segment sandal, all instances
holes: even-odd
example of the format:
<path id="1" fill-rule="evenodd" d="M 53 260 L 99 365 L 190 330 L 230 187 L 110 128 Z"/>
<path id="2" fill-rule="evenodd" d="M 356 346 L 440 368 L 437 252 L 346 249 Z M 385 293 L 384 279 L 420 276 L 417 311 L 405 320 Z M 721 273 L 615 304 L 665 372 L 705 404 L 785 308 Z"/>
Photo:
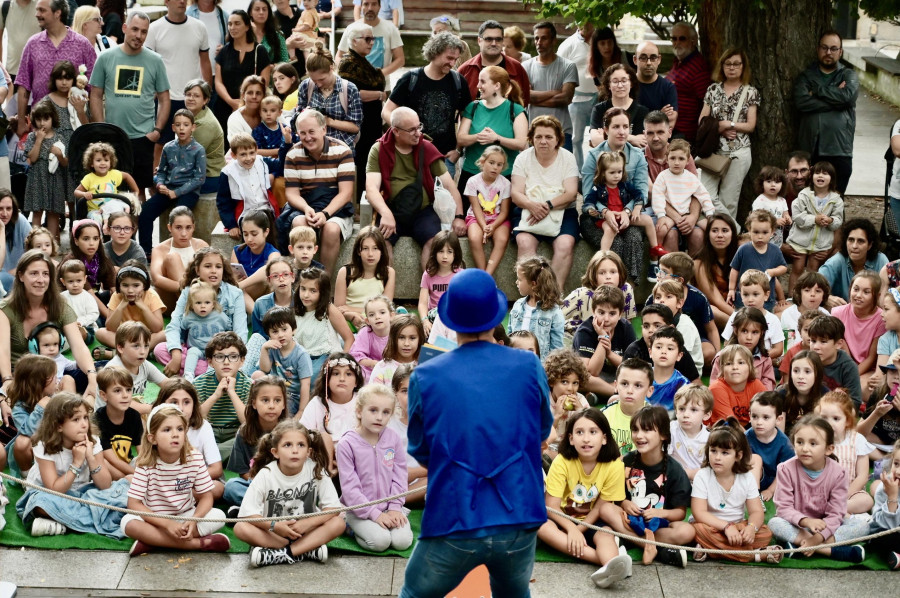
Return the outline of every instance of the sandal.
<path id="1" fill-rule="evenodd" d="M 94 361 L 111 360 L 114 356 L 113 351 L 109 349 L 102 347 L 95 347 L 92 351 L 92 357 Z"/>
<path id="2" fill-rule="evenodd" d="M 769 564 L 778 564 L 783 560 L 784 553 L 780 552 L 783 548 L 781 545 L 771 545 L 757 551 L 755 555 L 755 562 L 765 562 Z"/>

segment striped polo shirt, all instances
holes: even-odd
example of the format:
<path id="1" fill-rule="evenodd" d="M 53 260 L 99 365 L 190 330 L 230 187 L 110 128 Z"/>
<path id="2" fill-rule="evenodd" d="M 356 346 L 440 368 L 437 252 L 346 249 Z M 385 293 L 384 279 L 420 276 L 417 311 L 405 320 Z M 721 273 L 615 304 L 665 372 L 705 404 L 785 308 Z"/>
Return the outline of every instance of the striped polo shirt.
<path id="1" fill-rule="evenodd" d="M 294 145 L 288 152 L 285 159 L 284 174 L 287 188 L 299 188 L 302 196 L 314 188 L 324 185 L 335 186 L 344 181 L 354 181 L 356 170 L 351 149 L 344 143 L 334 138 L 325 136 L 321 155 L 318 160 L 313 159 L 300 143 Z"/>
<path id="2" fill-rule="evenodd" d="M 240 423 L 231 398 L 224 394 L 215 403 L 206 418 L 214 428 L 237 428 Z M 198 394 L 200 403 L 204 403 L 214 394 L 219 383 L 215 370 L 211 369 L 194 379 L 194 386 Z M 245 405 L 249 394 L 251 385 L 251 381 L 240 369 L 236 375 L 235 392 Z"/>

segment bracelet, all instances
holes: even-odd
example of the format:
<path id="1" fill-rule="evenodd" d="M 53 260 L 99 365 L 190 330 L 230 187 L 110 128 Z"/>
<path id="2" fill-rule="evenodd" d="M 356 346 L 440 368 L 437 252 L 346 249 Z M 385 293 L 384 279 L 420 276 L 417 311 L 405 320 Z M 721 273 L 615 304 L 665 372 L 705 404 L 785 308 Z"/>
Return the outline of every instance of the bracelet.
<path id="1" fill-rule="evenodd" d="M 896 499 L 890 500 L 892 499 L 888 499 L 886 502 L 886 504 L 900 504 L 900 500 Z"/>
<path id="2" fill-rule="evenodd" d="M 270 522 L 270 526 L 269 531 L 273 533 L 276 525 L 276 520 L 275 522 L 274 520 Z"/>
<path id="3" fill-rule="evenodd" d="M 97 370 L 95 369 L 90 369 L 85 372 L 88 374 L 96 374 Z"/>
<path id="4" fill-rule="evenodd" d="M 331 218 L 332 217 L 330 213 L 326 210 L 322 210 L 321 213 L 325 215 L 326 219 L 327 220 Z"/>
<path id="5" fill-rule="evenodd" d="M 760 529 L 759 527 L 753 524 L 748 521 L 748 525 L 754 528 L 754 529 L 756 533 L 759 533 Z"/>
<path id="6" fill-rule="evenodd" d="M 550 210 L 552 211 L 554 208 L 552 201 L 548 200 L 545 201 L 545 202 Z"/>
<path id="7" fill-rule="evenodd" d="M 103 464 L 99 465 L 95 468 L 90 470 L 90 474 L 91 476 L 95 475 L 101 471 L 102 469 L 102 465 Z"/>
<path id="8" fill-rule="evenodd" d="M 76 478 L 80 473 L 80 468 L 75 468 L 74 464 L 69 466 L 68 471 L 71 472 Z"/>

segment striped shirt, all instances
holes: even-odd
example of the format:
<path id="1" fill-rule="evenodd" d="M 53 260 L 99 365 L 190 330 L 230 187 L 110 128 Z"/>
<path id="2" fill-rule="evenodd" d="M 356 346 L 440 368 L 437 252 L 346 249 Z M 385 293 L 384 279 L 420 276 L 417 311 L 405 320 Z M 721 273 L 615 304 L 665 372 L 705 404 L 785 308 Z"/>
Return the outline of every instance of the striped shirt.
<path id="1" fill-rule="evenodd" d="M 299 188 L 302 196 L 308 193 L 314 188 L 325 185 L 336 187 L 341 182 L 354 180 L 356 170 L 351 149 L 344 143 L 332 137 L 325 136 L 321 155 L 317 161 L 311 157 L 306 149 L 299 143 L 293 146 L 286 155 L 284 170 L 285 181 L 288 188 Z"/>
<path id="2" fill-rule="evenodd" d="M 666 78 L 675 85 L 678 101 L 678 116 L 674 129 L 675 133 L 681 133 L 690 142 L 694 141 L 697 133 L 699 117 L 702 109 L 704 96 L 711 83 L 710 72 L 706 60 L 697 50 L 681 61 L 676 59 Z"/>
<path id="3" fill-rule="evenodd" d="M 180 461 L 170 464 L 158 459 L 154 467 L 136 467 L 127 497 L 139 500 L 152 511 L 159 514 L 179 515 L 189 511 L 195 507 L 194 493 L 201 494 L 212 491 L 213 483 L 202 455 L 197 450 L 192 450 L 187 463 L 182 465 Z"/>
<path id="4" fill-rule="evenodd" d="M 704 214 L 710 216 L 716 211 L 708 192 L 696 175 L 686 170 L 678 175 L 673 174 L 670 169 L 666 169 L 657 176 L 652 189 L 652 206 L 654 214 L 659 218 L 666 217 L 665 204 L 671 205 L 680 215 L 688 215 L 691 197 L 696 197 L 700 203 Z"/>
<path id="5" fill-rule="evenodd" d="M 206 418 L 214 428 L 234 428 L 240 425 L 238 417 L 231 399 L 224 393 L 216 402 L 210 410 Z M 201 403 L 205 402 L 214 394 L 219 383 L 215 370 L 211 369 L 194 379 L 194 386 L 198 394 Z M 245 404 L 250 393 L 251 381 L 240 369 L 236 375 L 235 388 L 236 393 L 241 399 Z"/>
<path id="6" fill-rule="evenodd" d="M 301 84 L 297 92 L 298 104 L 296 110 L 297 115 L 305 108 L 312 108 L 335 120 L 348 122 L 359 127 L 363 120 L 363 111 L 358 89 L 355 84 L 337 76 L 335 80 L 333 92 L 326 98 L 322 92 L 310 79 L 305 79 Z M 340 140 L 353 148 L 355 144 L 356 133 L 350 133 L 328 126 L 326 135 Z"/>

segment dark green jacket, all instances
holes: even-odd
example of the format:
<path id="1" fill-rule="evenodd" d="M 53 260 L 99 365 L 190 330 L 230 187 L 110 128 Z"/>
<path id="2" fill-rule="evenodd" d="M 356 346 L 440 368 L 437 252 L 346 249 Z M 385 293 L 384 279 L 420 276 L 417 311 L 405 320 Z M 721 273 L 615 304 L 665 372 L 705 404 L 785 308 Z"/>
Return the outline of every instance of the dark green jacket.
<path id="1" fill-rule="evenodd" d="M 847 68 L 843 63 L 839 63 L 836 70 L 829 79 L 825 80 L 822 75 L 818 63 L 814 63 L 799 75 L 794 85 L 794 104 L 800 114 L 798 141 L 799 148 L 823 156 L 852 156 L 856 117 L 855 108 L 859 87 L 857 75 L 852 68 Z M 846 83 L 845 88 L 840 88 L 841 83 Z"/>

